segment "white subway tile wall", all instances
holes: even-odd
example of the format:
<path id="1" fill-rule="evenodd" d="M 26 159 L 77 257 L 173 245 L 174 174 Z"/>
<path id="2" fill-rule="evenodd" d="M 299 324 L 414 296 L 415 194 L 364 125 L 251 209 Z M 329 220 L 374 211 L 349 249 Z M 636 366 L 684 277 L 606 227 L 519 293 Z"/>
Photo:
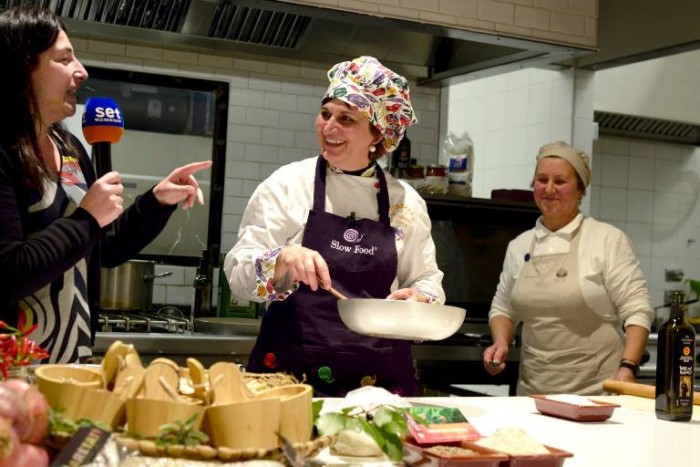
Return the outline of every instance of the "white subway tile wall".
<path id="1" fill-rule="evenodd" d="M 700 148 L 676 144 L 652 142 L 640 139 L 603 136 L 595 142 L 595 126 L 592 121 L 593 109 L 593 74 L 589 72 L 557 71 L 530 69 L 454 85 L 443 92 L 442 108 L 445 115 L 442 133 L 468 131 L 475 144 L 474 197 L 490 197 L 491 190 L 499 188 L 530 188 L 536 151 L 543 143 L 560 138 L 588 152 L 591 157 L 593 181 L 582 207 L 583 212 L 620 228 L 628 234 L 634 244 L 655 306 L 662 305 L 664 290 L 688 286 L 681 283 L 665 281 L 664 270 L 676 268 L 684 269 L 686 279 L 700 279 L 700 171 Z M 505 109 L 506 119 L 490 117 L 489 105 Z"/>
<path id="2" fill-rule="evenodd" d="M 225 195 L 223 214 L 221 251 L 226 252 L 235 244 L 240 220 L 249 198 L 259 183 L 282 165 L 319 154 L 313 123 L 320 106 L 321 98 L 327 87 L 326 69 L 313 64 L 291 61 L 268 62 L 266 58 L 232 54 L 224 56 L 177 51 L 152 47 L 137 47 L 76 37 L 70 37 L 78 58 L 88 65 L 226 81 L 230 82 L 230 103 L 227 141 Z M 423 166 L 438 162 L 440 89 L 419 87 L 414 84 L 411 89 L 412 100 L 419 122 L 408 131 L 412 144 L 412 155 Z M 154 303 L 190 305 L 192 297 L 192 281 L 195 269 L 169 265 L 162 267 L 173 272 L 173 276 L 157 279 L 154 286 Z M 218 274 L 214 274 L 214 301 L 218 294 Z"/>
<path id="3" fill-rule="evenodd" d="M 687 279 L 700 279 L 700 207 L 697 202 L 700 197 L 700 148 L 694 146 L 650 141 L 636 138 L 613 137 L 605 135 L 595 142 L 593 149 L 596 165 L 602 168 L 602 178 L 597 171 L 593 179 L 591 215 L 603 221 L 609 222 L 622 228 L 633 242 L 651 293 L 653 304 L 658 307 L 663 304 L 663 290 L 683 288 L 690 293 L 686 283 L 665 281 L 665 269 L 682 269 Z M 691 292 L 690 298 L 696 298 Z"/>
<path id="4" fill-rule="evenodd" d="M 442 104 L 444 119 L 440 134 L 468 132 L 474 143 L 475 151 L 473 185 L 473 196 L 489 198 L 493 189 L 530 189 L 535 163 L 535 157 L 540 146 L 548 142 L 559 139 L 566 141 L 591 154 L 594 129 L 592 104 L 586 101 L 592 98 L 593 76 L 588 72 L 568 70 L 558 71 L 535 69 L 527 69 L 456 84 L 443 91 Z M 581 208 L 587 213 L 590 201 L 587 196 Z"/>

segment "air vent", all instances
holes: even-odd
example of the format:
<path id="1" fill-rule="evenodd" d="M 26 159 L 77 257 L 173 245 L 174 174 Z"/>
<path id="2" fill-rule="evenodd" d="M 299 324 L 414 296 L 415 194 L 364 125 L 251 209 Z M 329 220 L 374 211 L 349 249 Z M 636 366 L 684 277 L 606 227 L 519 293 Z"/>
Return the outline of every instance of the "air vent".
<path id="1" fill-rule="evenodd" d="M 700 145 L 700 126 L 695 124 L 654 118 L 636 116 L 600 111 L 594 111 L 594 120 L 599 126 L 600 133 L 613 135 L 637 137 L 656 140 Z"/>
<path id="2" fill-rule="evenodd" d="M 147 29 L 174 32 L 178 31 L 183 23 L 191 0 L 39 0 L 32 2 L 21 2 L 23 4 L 30 4 L 47 8 L 60 17 L 78 20 L 135 27 Z M 20 2 L 9 0 L 10 1 L 0 1 L 0 7 L 10 7 L 20 4 Z"/>
<path id="3" fill-rule="evenodd" d="M 237 5 L 227 2 L 223 2 L 218 4 L 208 28 L 207 37 L 232 40 L 247 43 L 294 49 L 296 48 L 307 29 L 311 19 L 310 17 L 279 11 L 275 11 Z"/>

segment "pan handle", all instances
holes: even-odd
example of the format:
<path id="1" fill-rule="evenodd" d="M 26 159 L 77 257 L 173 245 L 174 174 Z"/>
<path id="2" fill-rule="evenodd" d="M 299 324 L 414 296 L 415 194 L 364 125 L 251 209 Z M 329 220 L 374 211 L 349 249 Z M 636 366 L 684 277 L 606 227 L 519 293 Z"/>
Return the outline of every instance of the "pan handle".
<path id="1" fill-rule="evenodd" d="M 144 281 L 149 281 L 158 278 L 169 276 L 173 274 L 170 270 L 165 272 L 154 274 L 145 274 L 144 277 Z"/>

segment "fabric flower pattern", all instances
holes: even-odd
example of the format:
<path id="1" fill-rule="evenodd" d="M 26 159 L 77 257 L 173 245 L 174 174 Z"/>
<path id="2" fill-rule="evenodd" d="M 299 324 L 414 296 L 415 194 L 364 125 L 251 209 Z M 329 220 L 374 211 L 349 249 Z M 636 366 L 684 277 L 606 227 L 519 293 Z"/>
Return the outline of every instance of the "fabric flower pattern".
<path id="1" fill-rule="evenodd" d="M 256 281 L 256 295 L 264 299 L 269 302 L 276 301 L 280 301 L 285 299 L 299 287 L 298 283 L 294 283 L 290 289 L 282 292 L 276 291 L 273 284 L 273 280 L 275 269 L 276 260 L 283 247 L 277 247 L 265 252 L 255 259 Z"/>
<path id="2" fill-rule="evenodd" d="M 369 56 L 362 56 L 350 61 L 342 62 L 337 64 L 328 71 L 328 76 L 330 84 L 324 98 L 334 98 L 339 99 L 355 107 L 367 117 L 375 128 L 382 134 L 384 147 L 388 153 L 395 150 L 406 131 L 407 127 L 416 123 L 417 121 L 410 102 L 409 88 L 407 80 L 381 64 L 376 58 Z"/>

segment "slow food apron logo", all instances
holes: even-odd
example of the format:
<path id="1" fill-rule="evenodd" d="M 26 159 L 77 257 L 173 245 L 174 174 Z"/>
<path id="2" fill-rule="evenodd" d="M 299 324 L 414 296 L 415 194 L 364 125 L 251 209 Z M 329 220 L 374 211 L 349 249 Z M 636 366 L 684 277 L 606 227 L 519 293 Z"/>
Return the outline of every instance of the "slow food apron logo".
<path id="1" fill-rule="evenodd" d="M 353 229 L 348 229 L 344 232 L 343 237 L 343 239 L 351 243 L 359 243 L 365 235 L 360 233 L 357 230 Z"/>
<path id="2" fill-rule="evenodd" d="M 333 249 L 346 253 L 366 255 L 374 255 L 378 248 L 377 246 L 365 247 L 358 245 L 346 245 L 336 240 L 332 240 L 330 246 Z M 350 243 L 359 243 L 365 235 L 353 229 L 347 229 L 342 236 L 344 240 Z"/>

